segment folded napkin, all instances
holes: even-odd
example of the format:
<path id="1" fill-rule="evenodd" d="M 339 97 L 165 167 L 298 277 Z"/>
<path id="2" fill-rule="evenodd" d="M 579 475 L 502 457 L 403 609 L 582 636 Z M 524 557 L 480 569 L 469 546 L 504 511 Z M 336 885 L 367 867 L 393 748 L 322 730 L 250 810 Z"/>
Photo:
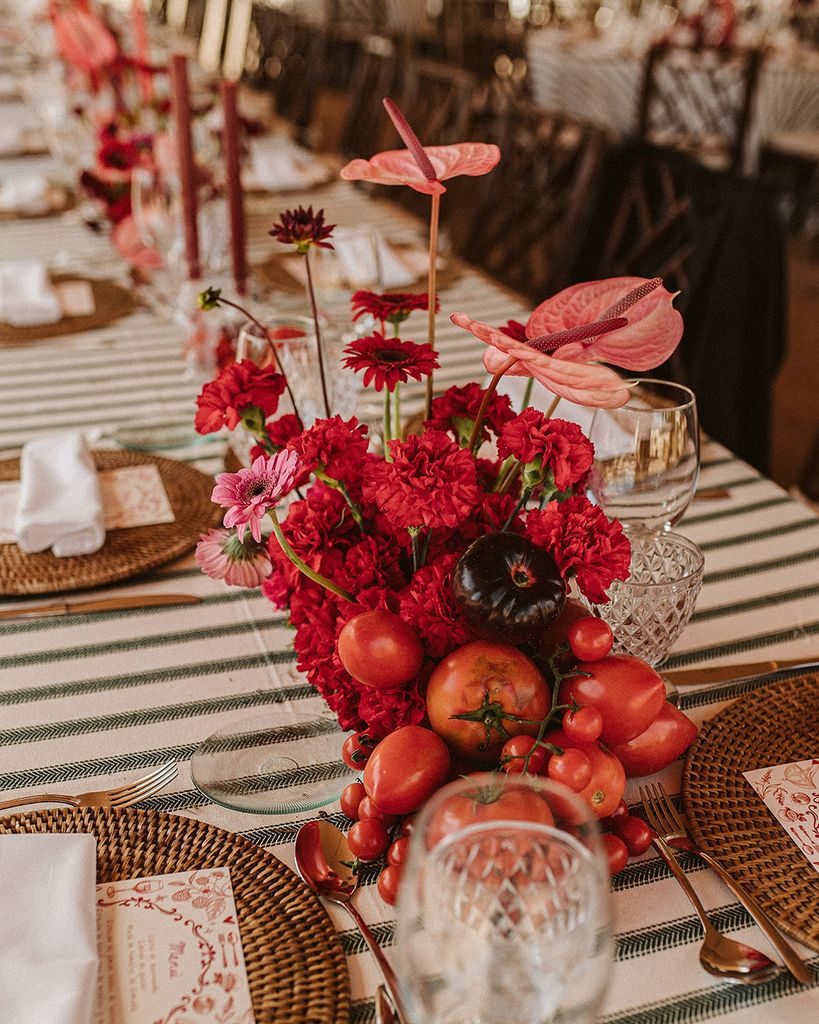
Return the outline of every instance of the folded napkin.
<path id="1" fill-rule="evenodd" d="M 9 156 L 18 154 L 22 147 L 22 132 L 21 125 L 7 122 L 0 122 L 0 156 Z"/>
<path id="2" fill-rule="evenodd" d="M 21 457 L 20 492 L 15 521 L 15 531 L 19 547 L 26 553 L 39 552 L 51 547 L 55 556 L 67 557 L 91 554 L 101 547 L 105 539 L 101 492 L 95 465 L 80 433 L 64 433 L 29 441 L 24 445 Z"/>
<path id="3" fill-rule="evenodd" d="M 274 136 L 250 140 L 250 174 L 246 183 L 273 192 L 307 188 L 324 179 L 326 171 L 322 164 L 294 147 L 285 140 Z"/>
<path id="4" fill-rule="evenodd" d="M 336 228 L 332 241 L 348 282 L 355 287 L 374 287 L 378 290 L 391 291 L 407 288 L 414 284 L 418 276 L 407 264 L 402 261 L 379 232 L 369 229 L 363 231 L 357 228 Z"/>
<path id="5" fill-rule="evenodd" d="M 35 174 L 28 177 L 19 176 L 0 183 L 0 211 L 8 213 L 31 214 L 38 214 L 47 212 L 49 208 L 49 181 L 44 175 Z"/>
<path id="6" fill-rule="evenodd" d="M 88 1024 L 92 1021 L 97 969 L 95 894 L 96 840 L 89 834 L 34 834 L 0 835 L 0 890 L 3 894 L 3 912 L 0 916 L 0 1019 L 9 1024 Z"/>
<path id="7" fill-rule="evenodd" d="M 45 264 L 34 260 L 13 260 L 0 263 L 0 321 L 16 327 L 36 326 L 58 322 L 63 317 L 62 309 L 57 295 L 51 284 Z"/>

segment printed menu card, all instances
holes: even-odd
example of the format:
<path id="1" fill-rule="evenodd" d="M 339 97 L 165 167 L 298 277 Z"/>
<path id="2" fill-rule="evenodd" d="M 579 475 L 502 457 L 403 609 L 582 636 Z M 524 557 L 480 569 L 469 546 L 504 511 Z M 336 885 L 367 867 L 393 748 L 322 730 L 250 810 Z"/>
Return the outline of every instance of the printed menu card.
<path id="1" fill-rule="evenodd" d="M 99 960 L 95 1024 L 255 1024 L 229 871 L 226 866 L 96 885 L 97 937 Z"/>
<path id="2" fill-rule="evenodd" d="M 813 867 L 819 872 L 819 757 L 798 762 L 743 772 L 744 776 Z"/>

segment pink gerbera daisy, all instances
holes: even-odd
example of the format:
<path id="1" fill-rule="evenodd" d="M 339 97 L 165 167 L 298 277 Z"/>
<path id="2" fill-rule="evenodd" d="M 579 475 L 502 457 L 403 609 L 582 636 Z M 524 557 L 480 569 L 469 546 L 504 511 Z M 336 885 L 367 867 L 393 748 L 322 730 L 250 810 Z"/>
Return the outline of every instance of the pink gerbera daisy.
<path id="1" fill-rule="evenodd" d="M 229 528 L 236 527 L 239 539 L 243 540 L 246 525 L 250 524 L 251 534 L 255 541 L 261 541 L 261 520 L 269 510 L 275 508 L 280 498 L 291 489 L 300 466 L 300 460 L 295 452 L 284 450 L 269 457 L 262 455 L 255 459 L 250 468 L 244 468 L 235 473 L 224 473 L 219 476 L 212 494 L 212 501 L 229 509 L 224 518 L 224 525 Z"/>
<path id="2" fill-rule="evenodd" d="M 202 570 L 213 579 L 224 580 L 228 585 L 252 588 L 260 586 L 272 571 L 272 564 L 265 545 L 250 538 L 240 539 L 236 532 L 226 529 L 216 528 L 201 536 L 196 548 L 195 555 L 196 560 Z"/>

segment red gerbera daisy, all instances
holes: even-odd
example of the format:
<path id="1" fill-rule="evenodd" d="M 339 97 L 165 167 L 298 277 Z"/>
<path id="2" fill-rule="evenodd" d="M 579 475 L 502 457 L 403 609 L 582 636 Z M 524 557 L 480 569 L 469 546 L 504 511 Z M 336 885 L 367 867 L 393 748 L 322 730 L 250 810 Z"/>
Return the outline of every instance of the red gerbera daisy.
<path id="1" fill-rule="evenodd" d="M 366 290 L 359 290 L 354 293 L 351 300 L 354 321 L 368 313 L 383 324 L 387 322 L 400 325 L 414 310 L 428 310 L 428 293 L 389 293 L 379 294 Z M 440 308 L 440 302 L 436 296 L 436 313 Z"/>
<path id="2" fill-rule="evenodd" d="M 306 254 L 312 245 L 321 248 L 334 249 L 333 245 L 326 241 L 331 235 L 336 225 L 324 225 L 324 209 L 314 212 L 312 206 L 305 208 L 300 206 L 293 210 L 282 211 L 278 221 L 268 233 L 282 243 L 295 245 L 299 254 Z"/>
<path id="3" fill-rule="evenodd" d="M 364 387 L 374 381 L 374 389 L 379 392 L 386 386 L 388 391 L 393 392 L 398 384 L 407 382 L 410 377 L 418 381 L 428 376 L 439 366 L 437 355 L 429 344 L 420 344 L 395 338 L 386 338 L 377 330 L 371 335 L 353 341 L 344 350 L 347 356 L 343 365 L 356 371 L 364 370 Z"/>

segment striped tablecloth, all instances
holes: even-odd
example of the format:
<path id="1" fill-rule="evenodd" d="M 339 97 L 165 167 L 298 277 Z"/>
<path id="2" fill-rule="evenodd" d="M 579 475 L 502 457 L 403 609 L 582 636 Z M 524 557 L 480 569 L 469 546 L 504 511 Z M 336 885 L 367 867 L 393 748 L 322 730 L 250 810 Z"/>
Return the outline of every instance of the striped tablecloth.
<path id="1" fill-rule="evenodd" d="M 228 588 L 201 575 L 190 556 L 142 580 L 115 587 L 117 595 L 182 591 L 203 596 L 202 605 L 0 623 L 0 794 L 5 797 L 58 787 L 75 791 L 117 784 L 169 759 L 180 763 L 176 785 L 147 802 L 150 807 L 188 815 L 240 833 L 292 866 L 294 835 L 307 814 L 291 818 L 243 815 L 209 804 L 191 784 L 188 761 L 197 744 L 218 728 L 274 703 L 307 712 L 320 704 L 295 669 L 290 633 L 282 615 L 256 593 Z M 819 518 L 722 448 L 706 444 L 701 487 L 728 489 L 728 498 L 694 503 L 681 528 L 706 551 L 706 580 L 695 616 L 678 644 L 670 664 L 692 666 L 777 657 L 812 657 L 819 646 Z M 149 418 L 180 424 L 191 421 L 196 385 L 184 376 L 179 327 L 142 310 L 101 331 L 0 350 L 0 452 L 11 456 L 26 439 L 69 425 L 106 435 L 120 421 Z M 704 973 L 697 962 L 700 928 L 666 868 L 651 854 L 627 866 L 612 884 L 618 939 L 616 964 L 602 1019 L 608 1024 L 678 1024 L 719 1019 L 738 1024 L 804 1024 L 819 1018 L 819 994 L 791 983 L 787 976 L 751 989 L 722 984 Z M 97 273 L 117 271 L 107 244 L 69 218 L 0 224 L 0 252 L 6 257 L 33 256 L 67 262 L 79 257 Z M 397 211 L 375 206 L 355 189 L 337 182 L 307 197 L 340 224 L 376 220 L 387 234 L 411 237 L 416 227 Z M 441 295 L 444 312 L 460 309 L 495 324 L 526 313 L 511 297 L 476 273 L 466 272 Z M 343 915 L 331 909 L 349 959 L 355 1024 L 371 1020 L 377 975 L 360 937 Z M 480 371 L 481 346 L 451 326 L 443 313 L 439 323 L 443 368 L 437 383 L 465 382 Z M 758 945 L 764 941 L 716 878 L 691 863 L 695 883 L 717 924 Z M 393 941 L 393 913 L 378 898 L 370 877 L 358 904 L 388 951 Z M 712 715 L 742 691 L 723 687 L 684 694 L 682 704 L 698 722 Z M 220 468 L 223 443 L 169 452 L 212 473 Z M 255 226 L 253 256 L 261 259 L 270 249 L 262 217 Z M 667 782 L 676 792 L 680 768 L 667 771 Z M 328 808 L 332 819 L 344 823 L 336 806 Z"/>

